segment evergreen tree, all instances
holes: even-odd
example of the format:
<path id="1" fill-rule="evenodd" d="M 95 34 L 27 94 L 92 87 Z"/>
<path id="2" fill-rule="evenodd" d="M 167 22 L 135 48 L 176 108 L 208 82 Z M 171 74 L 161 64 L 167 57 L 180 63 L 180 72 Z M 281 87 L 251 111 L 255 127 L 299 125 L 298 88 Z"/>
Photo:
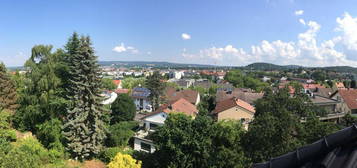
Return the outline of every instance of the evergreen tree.
<path id="1" fill-rule="evenodd" d="M 106 111 L 101 103 L 103 99 L 100 95 L 101 80 L 97 58 L 94 54 L 94 50 L 91 46 L 90 37 L 81 37 L 80 40 L 75 32 L 70 39 L 66 47 L 67 51 L 67 65 L 69 65 L 70 75 L 68 76 L 69 80 L 69 85 L 68 92 L 72 93 L 69 97 L 70 102 L 63 130 L 63 134 L 67 143 L 67 148 L 74 157 L 81 160 L 91 158 L 99 153 L 102 148 L 104 139 L 106 138 L 106 130 L 105 123 L 103 122 Z"/>
<path id="2" fill-rule="evenodd" d="M 18 107 L 17 100 L 16 89 L 14 84 L 10 78 L 7 72 L 5 65 L 2 63 L 0 63 L 0 110 L 3 109 L 8 109 L 13 111 Z"/>
<path id="3" fill-rule="evenodd" d="M 163 94 L 165 88 L 165 84 L 161 81 L 162 77 L 158 71 L 156 71 L 152 74 L 154 75 L 149 76 L 146 81 L 146 85 L 151 92 L 150 96 L 149 97 L 151 102 L 154 109 L 155 110 L 158 108 L 161 102 L 161 97 Z"/>

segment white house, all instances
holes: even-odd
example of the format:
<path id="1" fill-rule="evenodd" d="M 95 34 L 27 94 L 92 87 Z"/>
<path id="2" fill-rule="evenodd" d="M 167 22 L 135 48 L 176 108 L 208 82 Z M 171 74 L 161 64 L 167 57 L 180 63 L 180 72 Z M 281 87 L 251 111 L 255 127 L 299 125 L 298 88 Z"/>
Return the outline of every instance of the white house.
<path id="1" fill-rule="evenodd" d="M 152 108 L 151 103 L 149 99 L 149 95 L 151 94 L 150 90 L 146 88 L 136 87 L 138 88 L 134 88 L 131 94 L 131 96 L 134 100 L 135 106 L 136 104 L 136 109 L 137 111 L 141 111 L 152 112 Z"/>
<path id="2" fill-rule="evenodd" d="M 171 103 L 162 105 L 154 112 L 148 114 L 142 118 L 143 124 L 143 129 L 137 132 L 134 137 L 134 150 L 141 151 L 149 152 L 151 153 L 155 151 L 155 146 L 153 142 L 153 141 L 148 138 L 148 135 L 153 132 L 159 127 L 164 125 L 164 123 L 167 118 L 169 113 L 177 112 L 181 112 L 187 115 L 194 117 L 198 114 L 198 111 L 195 105 L 192 104 L 192 103 L 185 99 L 181 98 L 181 99 L 175 101 Z"/>

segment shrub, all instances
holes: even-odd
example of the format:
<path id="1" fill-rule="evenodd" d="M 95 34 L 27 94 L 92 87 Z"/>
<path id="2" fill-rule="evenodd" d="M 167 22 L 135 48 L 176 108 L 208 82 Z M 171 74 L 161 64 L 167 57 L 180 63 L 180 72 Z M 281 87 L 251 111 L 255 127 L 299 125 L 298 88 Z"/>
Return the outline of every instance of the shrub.
<path id="1" fill-rule="evenodd" d="M 109 168 L 141 168 L 141 161 L 138 161 L 134 159 L 129 155 L 127 154 L 117 153 L 117 154 L 114 158 L 108 165 Z"/>
<path id="2" fill-rule="evenodd" d="M 133 136 L 135 132 L 132 130 L 135 129 L 137 127 L 138 123 L 136 122 L 121 122 L 111 126 L 110 127 L 109 129 L 110 133 L 108 136 L 107 143 L 108 146 L 113 147 L 117 146 L 122 147 L 127 146 L 128 144 L 129 139 Z"/>
<path id="3" fill-rule="evenodd" d="M 102 161 L 106 163 L 108 163 L 115 157 L 117 153 L 120 153 L 132 155 L 135 152 L 131 149 L 132 150 L 124 150 L 123 148 L 119 147 L 109 147 L 111 148 L 106 148 L 100 153 L 99 158 Z"/>
<path id="4" fill-rule="evenodd" d="M 37 130 L 37 135 L 36 135 L 39 140 L 46 148 L 55 149 L 61 151 L 65 151 L 61 142 L 62 136 L 61 130 L 62 128 L 62 123 L 59 119 L 55 118 L 45 122 L 45 123 L 42 124 L 37 126 L 38 132 Z"/>
<path id="5" fill-rule="evenodd" d="M 0 162 L 0 167 L 23 168 L 35 168 L 40 167 L 45 164 L 52 163 L 59 159 L 60 155 L 60 152 L 55 152 L 54 150 L 50 151 L 43 147 L 41 143 L 36 139 L 32 137 L 29 137 L 24 139 L 17 141 L 19 142 L 14 143 L 10 151 L 2 157 L 2 162 Z"/>

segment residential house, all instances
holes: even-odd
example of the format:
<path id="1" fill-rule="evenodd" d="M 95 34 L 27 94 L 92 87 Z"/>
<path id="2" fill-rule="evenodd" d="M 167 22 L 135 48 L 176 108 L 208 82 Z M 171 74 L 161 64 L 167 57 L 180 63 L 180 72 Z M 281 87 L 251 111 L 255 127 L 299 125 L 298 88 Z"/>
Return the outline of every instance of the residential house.
<path id="1" fill-rule="evenodd" d="M 137 87 L 132 90 L 131 96 L 134 100 L 134 102 L 136 106 L 136 110 L 138 111 L 142 111 L 151 112 L 152 110 L 151 101 L 150 103 L 149 97 L 151 93 L 149 89 L 140 87 Z"/>
<path id="2" fill-rule="evenodd" d="M 194 81 L 193 79 L 189 80 L 191 79 L 176 79 L 172 80 L 169 80 L 169 82 L 173 82 L 177 84 L 180 88 L 188 88 L 193 85 Z"/>
<path id="3" fill-rule="evenodd" d="M 207 89 L 208 89 L 214 84 L 212 82 L 206 79 L 198 79 L 200 80 L 196 80 L 193 84 L 193 86 L 196 86 L 201 87 Z"/>
<path id="4" fill-rule="evenodd" d="M 164 125 L 164 123 L 170 113 L 183 113 L 194 118 L 198 113 L 198 111 L 195 105 L 185 99 L 181 98 L 179 99 L 171 102 L 160 106 L 156 111 L 148 114 L 142 118 L 143 124 L 144 124 L 143 129 L 142 129 L 135 134 L 134 139 L 134 150 L 147 152 L 151 153 L 155 151 L 155 147 L 153 142 L 150 138 L 150 133 L 154 132 L 155 131 L 157 127 Z"/>
<path id="5" fill-rule="evenodd" d="M 346 113 L 340 110 L 338 107 L 339 106 L 341 102 L 337 100 L 326 97 L 321 96 L 317 95 L 314 95 L 310 96 L 310 99 L 313 104 L 325 112 L 326 112 L 326 115 L 324 116 L 319 117 L 320 120 L 327 121 L 334 121 L 338 120 L 343 117 L 344 117 Z"/>
<path id="6" fill-rule="evenodd" d="M 177 100 L 181 98 L 185 99 L 194 105 L 198 105 L 198 104 L 200 101 L 200 95 L 198 91 L 190 90 L 191 89 L 179 90 L 179 91 L 174 88 L 170 87 L 166 89 L 166 93 L 165 96 L 168 102 L 176 101 Z"/>
<path id="7" fill-rule="evenodd" d="M 102 100 L 102 104 L 107 105 L 112 104 L 116 99 L 118 95 L 117 94 L 117 93 L 109 91 L 106 91 L 102 93 L 101 96 L 102 96 L 106 99 L 103 101 Z"/>
<path id="8" fill-rule="evenodd" d="M 248 103 L 240 99 L 236 98 L 232 97 L 234 98 L 227 99 L 223 101 L 217 103 L 216 107 L 213 113 L 214 118 L 218 121 L 225 120 L 237 120 L 241 121 L 246 130 L 248 127 L 249 123 L 253 120 L 255 112 L 255 107 L 254 107 Z"/>
<path id="9" fill-rule="evenodd" d="M 255 100 L 262 98 L 264 95 L 264 93 L 260 92 L 254 92 L 253 90 L 244 88 L 234 88 L 234 90 L 230 90 L 228 87 L 226 90 L 222 89 L 217 89 L 216 98 L 216 102 L 220 102 L 225 100 L 233 98 L 233 97 L 236 98 L 240 99 L 252 105 L 253 105 Z"/>
<path id="10" fill-rule="evenodd" d="M 341 89 L 332 94 L 332 96 L 331 96 L 333 99 L 340 100 L 342 103 L 338 108 L 346 113 L 355 114 L 357 114 L 357 89 Z"/>

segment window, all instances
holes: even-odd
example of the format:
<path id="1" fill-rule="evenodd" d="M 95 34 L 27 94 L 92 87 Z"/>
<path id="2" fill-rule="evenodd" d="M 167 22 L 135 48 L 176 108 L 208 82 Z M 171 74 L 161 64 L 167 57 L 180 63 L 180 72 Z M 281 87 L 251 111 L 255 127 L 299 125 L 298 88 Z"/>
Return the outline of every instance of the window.
<path id="1" fill-rule="evenodd" d="M 158 126 L 157 124 L 151 123 L 150 124 L 150 128 L 151 130 L 155 130 Z"/>
<path id="2" fill-rule="evenodd" d="M 141 144 L 141 149 L 146 151 L 151 152 L 151 145 L 143 142 L 141 142 L 140 146 Z"/>

